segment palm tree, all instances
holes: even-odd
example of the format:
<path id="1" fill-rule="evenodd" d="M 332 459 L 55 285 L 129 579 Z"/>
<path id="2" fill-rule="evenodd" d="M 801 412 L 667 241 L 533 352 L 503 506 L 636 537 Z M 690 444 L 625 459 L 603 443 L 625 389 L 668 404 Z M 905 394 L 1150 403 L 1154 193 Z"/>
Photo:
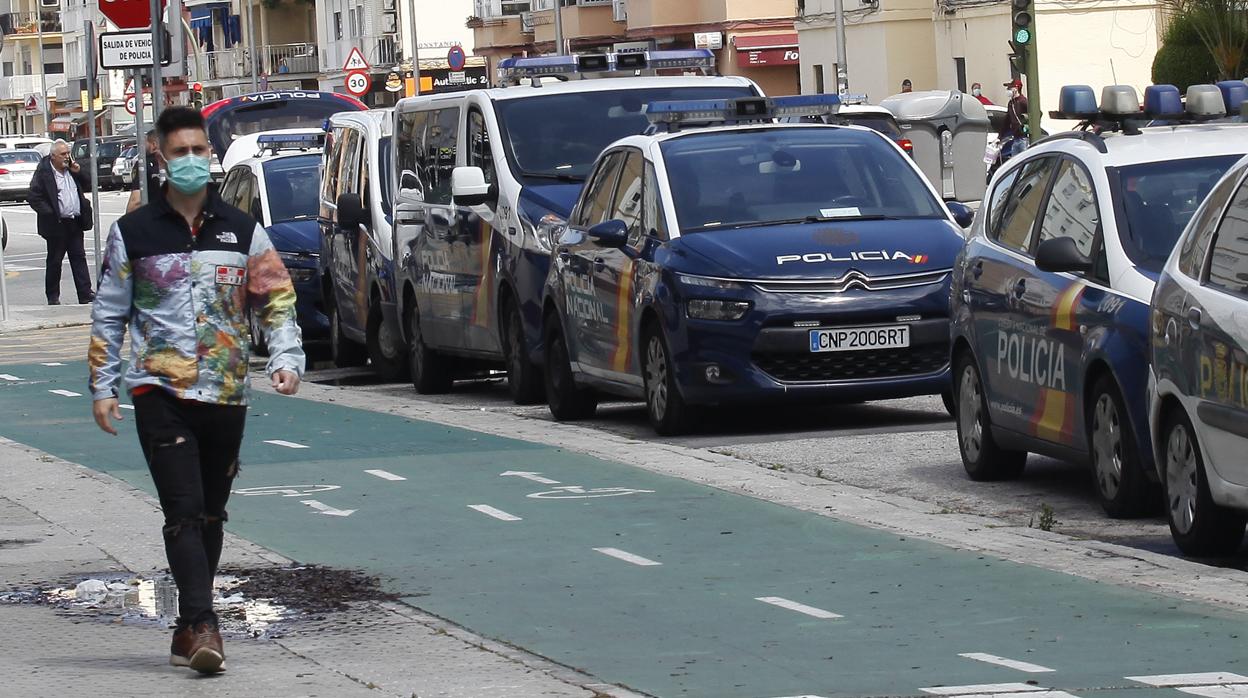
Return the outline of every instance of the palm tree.
<path id="1" fill-rule="evenodd" d="M 1248 0 L 1159 0 L 1159 4 L 1173 17 L 1185 16 L 1189 19 L 1201 42 L 1211 55 L 1217 68 L 1219 80 L 1235 79 L 1243 76 L 1242 72 L 1248 41 Z"/>

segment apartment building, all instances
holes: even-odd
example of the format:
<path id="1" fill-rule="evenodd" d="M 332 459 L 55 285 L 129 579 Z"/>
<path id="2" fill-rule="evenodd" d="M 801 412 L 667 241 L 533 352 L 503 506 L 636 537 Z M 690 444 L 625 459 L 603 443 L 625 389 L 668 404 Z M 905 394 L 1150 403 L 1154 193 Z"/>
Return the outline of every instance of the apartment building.
<path id="1" fill-rule="evenodd" d="M 59 137 L 71 139 L 89 132 L 87 121 L 88 102 L 87 39 L 87 21 L 94 24 L 94 34 L 115 30 L 98 10 L 98 0 L 60 0 L 65 79 L 56 92 L 56 110 L 50 130 Z M 127 76 L 121 71 L 96 69 L 96 106 L 97 132 L 103 134 L 115 133 L 129 129 L 135 117 L 125 111 L 125 90 L 128 84 Z"/>
<path id="2" fill-rule="evenodd" d="M 474 29 L 476 54 L 487 57 L 492 69 L 500 59 L 523 55 L 537 55 L 555 52 L 555 4 L 561 14 L 565 44 L 573 52 L 651 49 L 710 48 L 716 53 L 718 70 L 723 74 L 742 75 L 755 80 L 770 95 L 796 94 L 799 84 L 798 36 L 794 28 L 795 0 L 539 0 L 474 0 L 473 13 L 467 24 Z"/>
<path id="3" fill-rule="evenodd" d="M 62 44 L 62 28 L 57 0 L 0 0 L 0 113 L 0 133 L 43 133 L 57 109 L 56 89 L 65 83 L 64 54 Z"/>
<path id="4" fill-rule="evenodd" d="M 873 103 L 900 91 L 901 81 L 911 79 L 915 91 L 930 89 L 969 89 L 974 82 L 982 83 L 986 96 L 1001 105 L 1009 98 L 1002 83 L 1015 77 L 1010 66 L 1011 3 L 1007 0 L 844 0 L 849 92 L 866 94 Z M 1060 87 L 1065 84 L 1131 84 L 1140 89 L 1151 81 L 1151 67 L 1159 42 L 1159 5 L 1153 0 L 1037 0 L 1034 26 L 1039 59 L 1040 99 L 1045 113 L 1055 105 Z M 801 51 L 801 88 L 804 93 L 835 92 L 837 83 L 837 36 L 835 26 L 835 0 L 800 0 L 796 25 Z"/>

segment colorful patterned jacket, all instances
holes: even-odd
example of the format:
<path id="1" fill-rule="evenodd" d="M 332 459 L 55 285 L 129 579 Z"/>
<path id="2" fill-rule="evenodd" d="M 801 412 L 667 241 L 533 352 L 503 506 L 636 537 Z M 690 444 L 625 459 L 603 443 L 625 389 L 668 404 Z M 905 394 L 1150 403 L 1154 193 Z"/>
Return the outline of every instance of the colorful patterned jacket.
<path id="1" fill-rule="evenodd" d="M 132 353 L 125 379 L 129 390 L 142 385 L 156 385 L 183 399 L 236 406 L 247 402 L 249 351 L 248 311 L 256 312 L 269 349 L 268 374 L 284 369 L 303 374 L 305 360 L 295 316 L 295 293 L 290 277 L 264 230 L 250 216 L 224 202 L 210 189 L 199 231 L 194 236 L 184 217 L 162 198 L 119 219 L 110 230 L 95 303 L 89 353 L 90 389 L 95 400 L 118 396 L 123 338 L 129 324 Z"/>

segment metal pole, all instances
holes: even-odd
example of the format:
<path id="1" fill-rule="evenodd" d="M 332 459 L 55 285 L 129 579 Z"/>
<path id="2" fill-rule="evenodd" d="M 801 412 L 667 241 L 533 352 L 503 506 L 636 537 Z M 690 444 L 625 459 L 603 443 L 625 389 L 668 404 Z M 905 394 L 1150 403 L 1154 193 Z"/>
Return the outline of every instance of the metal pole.
<path id="1" fill-rule="evenodd" d="M 258 72 L 258 52 L 255 40 L 254 16 L 254 0 L 250 0 L 248 4 L 248 39 L 250 55 L 252 91 L 259 92 Z"/>
<path id="2" fill-rule="evenodd" d="M 844 15 L 844 0 L 836 0 L 835 4 L 837 41 L 837 88 L 838 94 L 846 94 L 848 90 L 848 80 L 846 34 Z"/>
<path id="3" fill-rule="evenodd" d="M 86 110 L 88 117 L 88 128 L 89 142 L 94 150 L 97 135 L 95 106 L 96 92 L 95 88 L 96 72 L 95 43 L 94 26 L 92 20 L 85 20 L 84 34 L 86 38 L 84 57 L 88 104 Z M 97 280 L 102 267 L 103 259 L 101 248 L 100 213 L 98 185 L 98 169 L 93 155 L 90 175 L 93 217 L 94 248 Z"/>
<path id="4" fill-rule="evenodd" d="M 1041 108 L 1038 50 L 1038 34 L 1037 30 L 1039 21 L 1034 0 L 1028 9 L 1032 17 L 1032 35 L 1030 44 L 1027 51 L 1026 94 L 1028 102 L 1028 138 L 1031 143 L 1037 141 L 1042 133 L 1041 126 L 1041 120 L 1043 112 Z"/>
<path id="5" fill-rule="evenodd" d="M 163 34 L 162 30 L 164 25 L 161 15 L 161 0 L 150 0 L 152 49 L 153 63 L 152 71 L 153 109 L 153 121 L 158 118 L 163 105 L 164 92 L 163 87 L 162 63 L 163 51 Z"/>
<path id="6" fill-rule="evenodd" d="M 409 31 L 411 38 L 411 47 L 410 58 L 412 66 L 414 92 L 415 96 L 420 94 L 420 73 L 418 40 L 416 16 L 416 0 L 408 0 L 408 7 L 405 13 Z"/>
<path id="7" fill-rule="evenodd" d="M 555 31 L 556 55 L 566 55 L 566 51 L 564 39 L 563 25 L 561 8 L 562 0 L 555 0 L 554 15 Z"/>
<path id="8" fill-rule="evenodd" d="M 183 18 L 179 20 L 182 22 L 185 35 L 191 37 L 190 44 L 194 53 L 195 75 L 195 80 L 203 82 L 207 76 L 203 73 L 204 68 L 202 52 L 202 48 L 199 44 L 189 23 Z"/>
<path id="9" fill-rule="evenodd" d="M 9 317 L 9 306 L 7 294 L 6 274 L 3 246 L 4 245 L 0 244 L 0 320 L 7 320 Z"/>
<path id="10" fill-rule="evenodd" d="M 143 109 L 142 70 L 137 68 L 134 72 L 134 79 L 136 88 L 135 97 L 136 101 L 135 120 L 136 143 L 139 151 L 139 172 L 141 196 L 141 203 L 145 205 L 149 200 L 147 163 L 148 159 L 145 130 L 143 126 Z"/>
<path id="11" fill-rule="evenodd" d="M 42 20 L 42 10 L 36 10 L 36 22 L 38 35 L 41 88 L 41 93 L 40 97 L 43 103 L 44 133 L 50 136 L 50 108 L 47 97 L 47 82 L 46 77 L 47 73 L 44 61 L 44 54 Z"/>

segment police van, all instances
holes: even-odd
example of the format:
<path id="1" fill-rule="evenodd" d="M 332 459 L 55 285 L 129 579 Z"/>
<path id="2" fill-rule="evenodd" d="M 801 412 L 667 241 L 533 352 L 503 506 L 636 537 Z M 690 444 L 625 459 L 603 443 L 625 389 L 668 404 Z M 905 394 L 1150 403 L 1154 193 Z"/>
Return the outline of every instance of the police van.
<path id="1" fill-rule="evenodd" d="M 1190 87 L 1185 100 L 1174 86 L 1157 85 L 1145 89 L 1143 109 L 1134 87 L 1110 86 L 1103 89 L 1099 105 L 1090 86 L 1066 86 L 1060 92 L 1060 109 L 1052 118 L 1079 120 L 1080 129 L 1042 139 L 997 171 L 954 271 L 951 304 L 958 438 L 964 467 L 973 480 L 1015 478 L 1023 472 L 1028 451 L 1090 464 L 1097 495 L 1104 510 L 1112 517 L 1138 516 L 1158 501 L 1147 413 L 1149 303 L 1155 282 L 1187 221 L 1222 175 L 1248 150 L 1248 125 L 1216 122 L 1243 99 L 1212 85 Z M 1147 122 L 1168 119 L 1176 125 L 1149 128 Z"/>
<path id="2" fill-rule="evenodd" d="M 406 379 L 407 356 L 398 320 L 395 252 L 391 222 L 392 189 L 391 148 L 392 109 L 337 113 L 328 119 L 319 198 L 320 253 L 320 284 L 329 317 L 331 353 L 335 364 L 341 367 L 362 365 L 369 360 L 384 380 Z"/>
<path id="3" fill-rule="evenodd" d="M 773 122 L 775 118 L 834 115 L 840 102 L 836 94 L 789 97 L 652 103 L 646 108 L 656 132 L 620 139 L 601 154 L 558 243 L 547 284 L 545 310 L 547 400 L 557 420 L 582 419 L 594 413 L 600 394 L 646 400 L 651 425 L 663 436 L 689 432 L 706 406 L 807 401 L 858 401 L 944 393 L 949 390 L 948 276 L 972 213 L 956 201 L 945 205 L 910 156 L 888 135 L 865 127 Z"/>
<path id="4" fill-rule="evenodd" d="M 551 243 L 542 224 L 565 220 L 599 152 L 614 140 L 646 130 L 645 103 L 676 99 L 744 97 L 761 94 L 754 82 L 740 77 L 647 75 L 659 71 L 709 71 L 714 57 L 708 50 L 506 59 L 499 70 L 508 87 L 402 99 L 394 109 L 394 225 L 398 304 L 413 382 L 418 393 L 446 392 L 455 378 L 505 366 L 511 395 L 519 403 L 540 401 L 543 391 L 541 372 L 541 291 L 549 266 Z"/>

